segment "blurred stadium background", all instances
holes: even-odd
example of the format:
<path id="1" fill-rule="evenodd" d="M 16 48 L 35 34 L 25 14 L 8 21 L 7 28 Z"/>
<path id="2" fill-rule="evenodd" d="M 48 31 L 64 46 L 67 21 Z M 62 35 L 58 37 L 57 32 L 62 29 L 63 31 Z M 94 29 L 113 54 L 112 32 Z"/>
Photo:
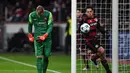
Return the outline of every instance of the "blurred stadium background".
<path id="1" fill-rule="evenodd" d="M 64 0 L 66 1 L 58 0 L 2 0 L 4 1 L 0 1 L 0 73 L 36 73 L 35 63 L 35 59 L 33 45 L 31 42 L 30 44 L 27 37 L 27 33 L 28 17 L 29 13 L 35 10 L 36 6 L 40 4 L 41 5 L 47 10 L 51 11 L 53 13 L 54 25 L 53 31 L 52 34 L 52 42 L 53 40 L 52 49 L 52 55 L 50 58 L 50 60 L 49 69 L 47 73 L 70 73 L 71 68 L 70 67 L 71 62 L 70 52 L 70 47 L 67 51 L 67 53 L 66 54 L 65 41 L 65 37 L 66 37 L 65 33 L 67 21 L 67 16 L 70 16 L 71 12 L 71 0 Z"/>

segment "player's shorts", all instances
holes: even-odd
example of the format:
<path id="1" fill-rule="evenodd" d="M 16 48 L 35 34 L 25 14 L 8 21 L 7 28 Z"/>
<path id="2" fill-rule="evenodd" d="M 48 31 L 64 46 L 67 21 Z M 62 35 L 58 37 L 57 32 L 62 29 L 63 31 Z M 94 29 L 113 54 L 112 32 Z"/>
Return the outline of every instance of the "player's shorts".
<path id="1" fill-rule="evenodd" d="M 87 47 L 94 53 L 97 53 L 98 48 L 101 46 L 100 43 L 100 41 L 96 40 L 90 40 L 86 42 Z"/>
<path id="2" fill-rule="evenodd" d="M 51 55 L 51 51 L 52 41 L 50 39 L 46 39 L 46 40 L 40 43 L 38 42 L 35 41 L 37 40 L 34 41 L 35 55 L 38 56 L 43 56 L 47 57 Z"/>

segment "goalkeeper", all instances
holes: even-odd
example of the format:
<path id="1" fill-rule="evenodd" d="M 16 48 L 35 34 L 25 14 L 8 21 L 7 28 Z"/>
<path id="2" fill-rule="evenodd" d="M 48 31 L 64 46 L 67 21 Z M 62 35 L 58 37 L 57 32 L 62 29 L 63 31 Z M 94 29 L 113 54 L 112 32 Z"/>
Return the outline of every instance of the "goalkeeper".
<path id="1" fill-rule="evenodd" d="M 48 57 L 50 56 L 51 50 L 51 45 L 52 43 L 51 38 L 51 34 L 53 26 L 53 24 L 52 13 L 46 10 L 44 10 L 44 9 L 40 4 L 38 7 L 37 5 L 36 11 L 34 11 L 29 14 L 29 19 L 28 30 L 29 34 L 28 32 L 28 37 L 30 42 L 34 42 L 35 53 L 36 57 L 36 64 L 38 72 L 39 73 L 46 73 L 47 68 L 48 64 Z M 34 24 L 34 37 L 32 34 L 32 27 Z"/>

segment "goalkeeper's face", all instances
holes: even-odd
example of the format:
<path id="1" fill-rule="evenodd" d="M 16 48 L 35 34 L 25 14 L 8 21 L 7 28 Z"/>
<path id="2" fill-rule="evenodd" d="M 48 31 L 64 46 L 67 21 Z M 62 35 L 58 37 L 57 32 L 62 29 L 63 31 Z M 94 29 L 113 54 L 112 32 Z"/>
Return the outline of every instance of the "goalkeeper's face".
<path id="1" fill-rule="evenodd" d="M 86 14 L 88 18 L 93 18 L 94 17 L 94 13 L 93 9 L 89 8 L 86 9 Z"/>
<path id="2" fill-rule="evenodd" d="M 36 11 L 39 16 L 44 12 L 44 8 L 42 6 L 38 6 L 36 9 Z"/>

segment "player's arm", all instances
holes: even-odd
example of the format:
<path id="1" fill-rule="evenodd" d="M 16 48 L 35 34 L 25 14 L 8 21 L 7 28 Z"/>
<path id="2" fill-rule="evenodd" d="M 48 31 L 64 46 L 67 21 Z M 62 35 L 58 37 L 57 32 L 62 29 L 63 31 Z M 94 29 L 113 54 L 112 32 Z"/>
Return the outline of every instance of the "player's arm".
<path id="1" fill-rule="evenodd" d="M 69 22 L 67 20 L 67 27 L 66 25 L 65 35 L 69 34 L 68 33 L 69 27 Z"/>
<path id="2" fill-rule="evenodd" d="M 99 31 L 103 34 L 103 37 L 105 37 L 105 34 L 108 34 L 108 30 L 107 32 L 104 27 L 103 25 L 102 27 L 98 21 L 97 27 Z M 108 36 L 110 35 L 106 35 L 106 38 L 110 37 Z"/>
<path id="3" fill-rule="evenodd" d="M 29 16 L 28 29 L 28 37 L 30 42 L 33 42 L 34 40 L 34 38 L 32 34 L 32 24 L 33 26 L 32 15 L 31 17 L 32 14 L 30 12 Z"/>
<path id="4" fill-rule="evenodd" d="M 29 16 L 28 29 L 28 33 L 32 33 L 32 27 L 33 23 L 32 18 L 32 13 L 30 13 Z"/>
<path id="5" fill-rule="evenodd" d="M 47 31 L 44 35 L 40 36 L 38 36 L 39 39 L 43 41 L 46 39 L 51 32 L 53 28 L 53 19 L 52 14 L 53 13 L 49 12 L 50 13 L 48 19 L 48 27 Z"/>
<path id="6" fill-rule="evenodd" d="M 104 36 L 105 32 L 106 32 L 104 27 L 99 24 L 101 23 L 97 22 L 97 28 Z"/>
<path id="7" fill-rule="evenodd" d="M 49 13 L 48 24 L 48 28 L 46 33 L 49 34 L 50 34 L 53 28 L 53 17 L 51 12 L 49 12 L 50 14 Z"/>

